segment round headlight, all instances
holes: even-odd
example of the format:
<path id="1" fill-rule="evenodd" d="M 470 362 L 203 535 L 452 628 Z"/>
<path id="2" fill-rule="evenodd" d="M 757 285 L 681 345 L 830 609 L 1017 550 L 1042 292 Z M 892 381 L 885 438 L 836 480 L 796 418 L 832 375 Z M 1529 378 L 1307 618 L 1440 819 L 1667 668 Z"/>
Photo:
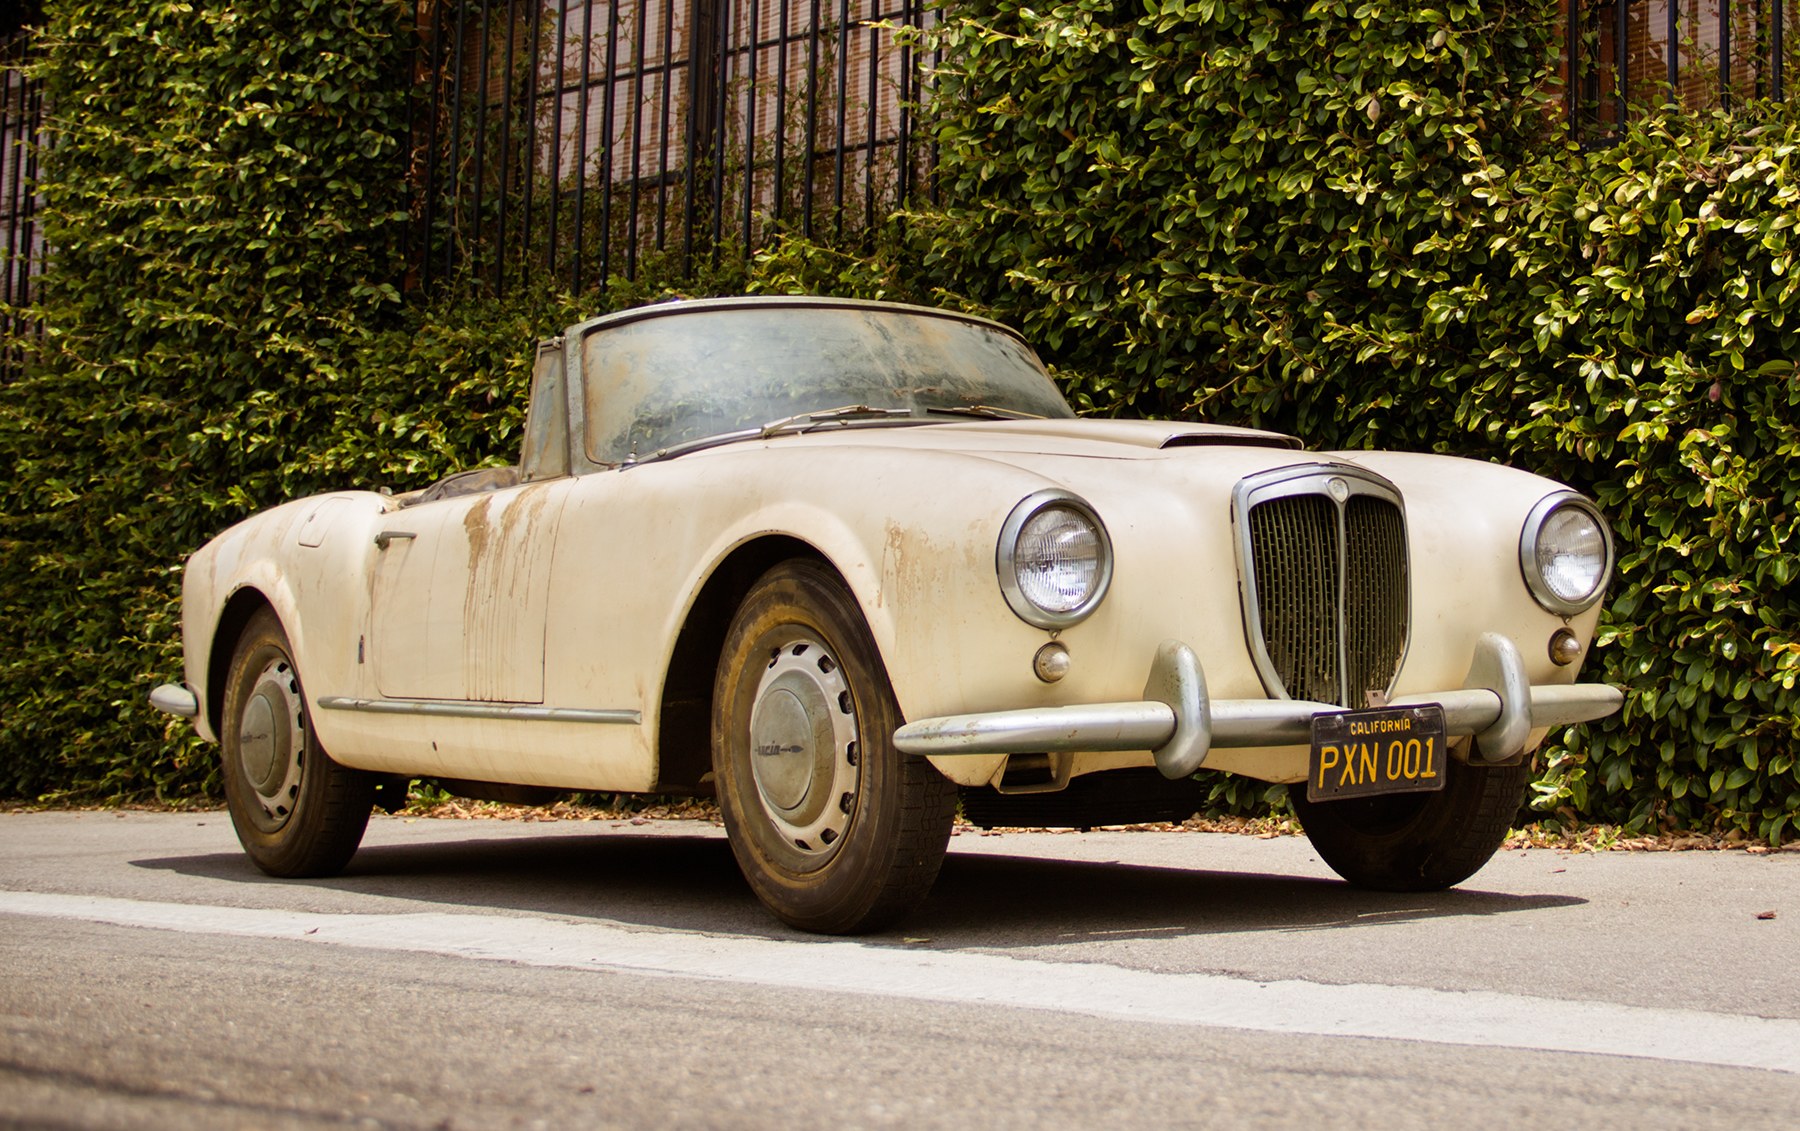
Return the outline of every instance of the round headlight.
<path id="1" fill-rule="evenodd" d="M 1541 500 L 1528 516 L 1522 533 L 1520 552 L 1522 573 L 1536 600 L 1549 611 L 1566 616 L 1583 612 L 1598 600 L 1609 577 L 1613 557 L 1610 532 L 1593 504 L 1571 492 L 1560 492 Z"/>
<path id="2" fill-rule="evenodd" d="M 1104 597 L 1112 569 L 1110 541 L 1097 515 L 1085 502 L 1063 491 L 1047 490 L 1032 495 L 1015 507 L 1003 526 L 997 550 L 997 570 L 1002 591 L 1014 613 L 1031 625 L 1052 630 L 1073 625 L 1088 616 Z"/>

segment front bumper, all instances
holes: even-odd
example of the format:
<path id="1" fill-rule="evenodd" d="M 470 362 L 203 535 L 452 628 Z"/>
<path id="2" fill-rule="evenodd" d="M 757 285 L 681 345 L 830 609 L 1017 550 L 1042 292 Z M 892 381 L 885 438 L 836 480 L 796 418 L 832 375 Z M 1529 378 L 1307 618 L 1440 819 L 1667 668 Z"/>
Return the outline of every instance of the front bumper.
<path id="1" fill-rule="evenodd" d="M 1209 697 L 1199 659 L 1188 645 L 1170 639 L 1159 646 L 1142 701 L 1094 704 L 950 716 L 920 720 L 898 728 L 894 737 L 897 748 L 908 755 L 937 756 L 1150 750 L 1164 776 L 1178 780 L 1200 770 L 1212 748 L 1287 746 L 1309 743 L 1313 716 L 1344 711 L 1341 706 L 1309 701 L 1261 699 L 1216 700 Z M 1530 685 L 1516 647 L 1504 636 L 1488 632 L 1479 639 L 1470 671 L 1461 688 L 1395 697 L 1390 706 L 1441 705 L 1449 735 L 1474 735 L 1470 760 L 1489 765 L 1509 764 L 1522 757 L 1531 731 L 1608 717 L 1622 706 L 1623 692 L 1609 684 Z"/>

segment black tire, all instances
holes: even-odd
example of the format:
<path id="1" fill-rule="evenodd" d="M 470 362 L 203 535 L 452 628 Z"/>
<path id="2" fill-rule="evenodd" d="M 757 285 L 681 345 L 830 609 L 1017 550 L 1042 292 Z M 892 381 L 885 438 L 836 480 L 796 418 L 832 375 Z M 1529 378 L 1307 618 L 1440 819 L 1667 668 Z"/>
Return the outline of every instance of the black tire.
<path id="1" fill-rule="evenodd" d="M 932 887 L 946 851 L 956 799 L 956 787 L 920 757 L 901 755 L 891 741 L 901 717 L 880 657 L 853 597 L 826 566 L 797 559 L 773 568 L 754 585 L 737 612 L 726 637 L 715 680 L 712 735 L 715 782 L 729 842 L 742 872 L 757 896 L 779 919 L 802 930 L 843 934 L 879 929 L 916 905 Z"/>
<path id="2" fill-rule="evenodd" d="M 1360 887 L 1386 891 L 1431 891 L 1453 886 L 1477 872 L 1499 848 L 1519 807 L 1530 769 L 1529 763 L 1500 767 L 1478 767 L 1450 759 L 1445 789 L 1432 793 L 1399 794 L 1337 801 L 1308 802 L 1302 785 L 1290 787 L 1293 806 L 1310 841 L 1323 860 L 1343 878 Z"/>
<path id="3" fill-rule="evenodd" d="M 253 862 L 268 875 L 288 878 L 330 876 L 341 871 L 358 848 L 373 806 L 377 777 L 333 763 L 319 744 L 312 727 L 292 649 L 277 617 L 267 608 L 251 618 L 237 644 L 225 688 L 220 734 L 223 779 L 228 808 L 240 842 Z"/>

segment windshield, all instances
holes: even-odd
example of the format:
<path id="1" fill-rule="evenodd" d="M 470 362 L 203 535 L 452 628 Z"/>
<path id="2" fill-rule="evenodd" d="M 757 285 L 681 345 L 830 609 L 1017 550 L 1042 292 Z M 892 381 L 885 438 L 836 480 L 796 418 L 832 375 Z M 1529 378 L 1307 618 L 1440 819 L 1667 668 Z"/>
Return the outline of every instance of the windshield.
<path id="1" fill-rule="evenodd" d="M 1031 349 L 1000 327 L 927 312 L 866 306 L 792 306 L 771 303 L 692 309 L 596 329 L 582 343 L 588 456 L 597 463 L 616 464 L 651 458 L 661 451 L 735 433 L 763 434 L 763 426 L 782 420 L 797 428 L 911 420 L 934 409 L 965 410 L 936 419 L 967 419 L 968 410 L 991 410 L 993 416 L 1069 417 L 1073 415 Z M 811 421 L 789 420 L 816 413 Z"/>

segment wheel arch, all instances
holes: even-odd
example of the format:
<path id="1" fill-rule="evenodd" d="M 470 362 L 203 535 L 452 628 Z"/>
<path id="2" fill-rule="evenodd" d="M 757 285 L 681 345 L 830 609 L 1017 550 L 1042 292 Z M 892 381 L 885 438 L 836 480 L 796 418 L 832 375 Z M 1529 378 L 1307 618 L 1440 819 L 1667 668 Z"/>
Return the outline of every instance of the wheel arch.
<path id="1" fill-rule="evenodd" d="M 207 691 L 205 709 L 207 722 L 215 735 L 220 733 L 225 688 L 233 658 L 245 630 L 257 613 L 266 609 L 279 615 L 272 600 L 259 589 L 252 586 L 244 586 L 232 593 L 221 610 L 214 627 L 207 662 Z"/>
<path id="2" fill-rule="evenodd" d="M 768 534 L 735 547 L 715 566 L 696 594 L 677 637 L 665 675 L 659 707 L 657 740 L 659 788 L 705 791 L 703 781 L 711 770 L 711 725 L 714 677 L 732 618 L 757 579 L 783 560 L 804 559 L 822 563 L 843 581 L 841 572 L 822 551 L 807 541 L 792 536 Z"/>

